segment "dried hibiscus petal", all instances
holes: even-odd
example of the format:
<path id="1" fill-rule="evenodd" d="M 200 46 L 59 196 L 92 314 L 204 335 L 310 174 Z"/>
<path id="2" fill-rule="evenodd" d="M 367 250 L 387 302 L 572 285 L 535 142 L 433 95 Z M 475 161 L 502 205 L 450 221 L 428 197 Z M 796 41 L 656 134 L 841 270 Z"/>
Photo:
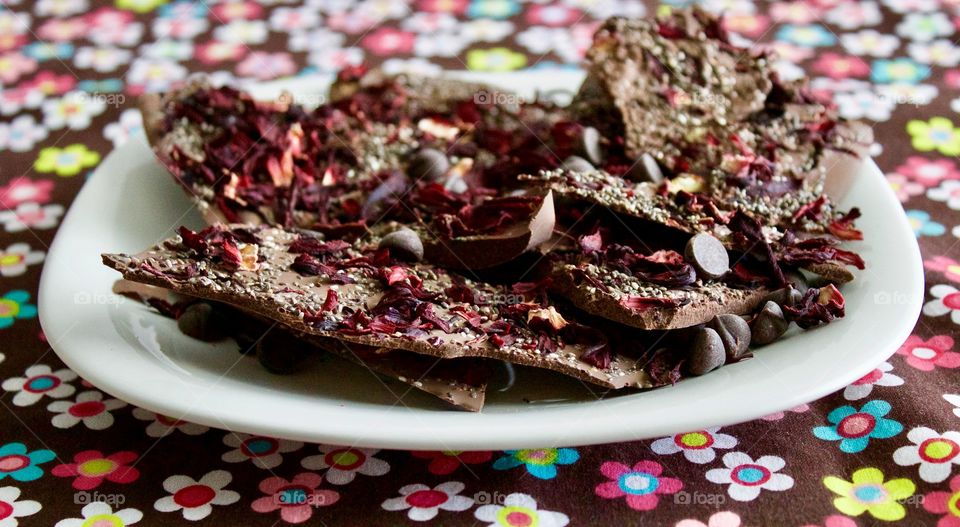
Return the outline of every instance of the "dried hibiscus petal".
<path id="1" fill-rule="evenodd" d="M 786 314 L 797 323 L 800 328 L 807 329 L 826 324 L 836 319 L 844 317 L 845 299 L 835 285 L 831 284 L 819 289 L 811 289 L 806 292 L 800 302 L 795 306 L 784 305 L 783 309 Z"/>

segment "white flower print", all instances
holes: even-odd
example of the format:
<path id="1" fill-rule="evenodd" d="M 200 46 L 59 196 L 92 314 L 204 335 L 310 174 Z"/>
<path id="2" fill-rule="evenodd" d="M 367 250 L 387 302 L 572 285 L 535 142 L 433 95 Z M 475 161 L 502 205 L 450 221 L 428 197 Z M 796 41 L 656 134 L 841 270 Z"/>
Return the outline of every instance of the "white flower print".
<path id="1" fill-rule="evenodd" d="M 953 26 L 946 14 L 941 12 L 936 12 L 932 13 L 908 13 L 896 27 L 896 32 L 901 36 L 919 42 L 929 42 L 939 37 L 945 37 L 950 36 L 953 32 Z"/>
<path id="2" fill-rule="evenodd" d="M 131 57 L 131 51 L 114 47 L 92 47 L 86 46 L 78 49 L 74 57 L 74 62 L 78 68 L 91 69 L 102 73 L 111 72 L 115 70 L 120 66 L 129 62 Z"/>
<path id="3" fill-rule="evenodd" d="M 960 394 L 944 394 L 943 397 L 947 402 L 954 406 L 953 413 L 958 417 L 960 417 Z"/>
<path id="4" fill-rule="evenodd" d="M 926 303 L 923 308 L 923 313 L 928 316 L 935 317 L 950 314 L 951 321 L 956 324 L 960 324 L 960 291 L 956 288 L 950 285 L 944 284 L 939 284 L 930 288 L 930 294 L 935 298 Z"/>
<path id="5" fill-rule="evenodd" d="M 209 21 L 205 18 L 189 17 L 171 18 L 161 17 L 155 19 L 152 23 L 152 29 L 155 36 L 162 39 L 166 38 L 181 39 L 191 39 L 201 34 L 207 30 L 209 26 Z"/>
<path id="6" fill-rule="evenodd" d="M 521 493 L 513 493 L 506 496 L 500 504 L 489 504 L 478 507 L 474 514 L 477 519 L 483 522 L 488 522 L 488 527 L 498 527 L 534 525 L 541 527 L 565 527 L 569 522 L 569 518 L 563 513 L 538 509 L 537 503 L 531 496 Z"/>
<path id="7" fill-rule="evenodd" d="M 88 7 L 88 0 L 38 0 L 34 6 L 34 13 L 40 17 L 66 17 L 87 11 Z"/>
<path id="8" fill-rule="evenodd" d="M 18 527 L 18 518 L 34 515 L 42 509 L 42 505 L 39 502 L 31 500 L 17 500 L 20 496 L 21 492 L 19 488 L 10 486 L 0 487 L 0 502 L 3 506 L 2 508 L 9 511 L 7 516 L 0 520 L 0 527 Z"/>
<path id="9" fill-rule="evenodd" d="M 669 455 L 681 452 L 688 461 L 699 464 L 711 463 L 716 457 L 716 449 L 730 449 L 736 446 L 738 442 L 736 438 L 727 434 L 719 433 L 720 427 L 712 427 L 703 430 L 688 432 L 656 440 L 651 445 L 651 450 L 660 455 Z"/>
<path id="10" fill-rule="evenodd" d="M 340 48 L 345 40 L 345 36 L 341 33 L 335 32 L 323 27 L 319 27 L 308 31 L 296 31 L 291 33 L 288 42 L 289 49 L 292 51 L 307 51 L 322 50 L 332 48 Z"/>
<path id="11" fill-rule="evenodd" d="M 115 148 L 119 147 L 124 144 L 134 135 L 143 130 L 141 112 L 132 108 L 128 108 L 122 112 L 118 121 L 107 125 L 104 129 L 103 134 L 105 138 L 110 139 Z"/>
<path id="12" fill-rule="evenodd" d="M 514 33 L 515 27 L 512 22 L 492 19 L 478 19 L 462 23 L 459 29 L 463 36 L 468 40 L 472 42 L 496 42 L 501 40 Z"/>
<path id="13" fill-rule="evenodd" d="M 55 227 L 64 211 L 62 206 L 58 204 L 43 205 L 33 202 L 20 203 L 15 210 L 0 211 L 0 223 L 3 223 L 7 232 L 21 232 L 28 229 L 46 229 Z"/>
<path id="14" fill-rule="evenodd" d="M 840 36 L 840 41 L 843 47 L 850 53 L 857 56 L 890 57 L 893 53 L 900 45 L 900 39 L 894 35 L 881 33 L 873 29 L 868 29 L 853 33 L 848 33 Z"/>
<path id="15" fill-rule="evenodd" d="M 175 61 L 184 61 L 190 59 L 193 54 L 193 45 L 190 41 L 173 40 L 165 39 L 142 45 L 140 48 L 140 52 L 143 56 L 155 59 L 167 59 Z"/>
<path id="16" fill-rule="evenodd" d="M 647 16 L 647 10 L 646 6 L 642 1 L 636 0 L 622 0 L 615 2 L 591 0 L 566 0 L 566 4 L 589 13 L 595 18 L 600 19 L 604 19 L 615 16 L 621 16 L 629 18 L 637 18 Z"/>
<path id="17" fill-rule="evenodd" d="M 702 0 L 698 3 L 707 11 L 718 14 L 722 13 L 729 14 L 747 15 L 755 13 L 756 7 L 753 2 L 745 0 Z"/>
<path id="18" fill-rule="evenodd" d="M 870 83 L 856 79 L 834 79 L 826 77 L 816 77 L 810 83 L 810 88 L 817 90 L 824 90 L 836 93 L 864 91 L 870 89 Z"/>
<path id="19" fill-rule="evenodd" d="M 944 202 L 951 210 L 960 210 L 960 181 L 956 180 L 943 180 L 938 187 L 929 189 L 926 194 L 928 198 L 935 201 Z"/>
<path id="20" fill-rule="evenodd" d="M 791 61 L 783 60 L 777 60 L 773 65 L 781 79 L 788 82 L 800 79 L 806 77 L 806 72 L 799 66 Z"/>
<path id="21" fill-rule="evenodd" d="M 168 59 L 155 59 L 142 57 L 135 60 L 128 71 L 126 77 L 127 82 L 131 85 L 140 86 L 146 92 L 158 92 L 167 90 L 176 82 L 184 79 L 187 75 L 187 69 L 182 65 Z"/>
<path id="22" fill-rule="evenodd" d="M 457 19 L 448 13 L 417 12 L 404 19 L 401 23 L 401 28 L 408 31 L 424 33 L 453 30 L 457 29 Z"/>
<path id="23" fill-rule="evenodd" d="M 130 23 L 119 21 L 115 23 L 107 23 L 107 20 L 102 22 L 91 28 L 85 36 L 94 43 L 101 46 L 113 46 L 111 45 L 131 47 L 140 42 L 144 31 L 143 23 L 135 22 Z"/>
<path id="24" fill-rule="evenodd" d="M 234 448 L 222 455 L 222 460 L 229 463 L 237 463 L 249 460 L 258 468 L 271 469 L 281 465 L 283 458 L 282 454 L 296 451 L 303 447 L 303 442 L 258 436 L 248 434 L 228 432 L 223 439 L 224 445 Z"/>
<path id="25" fill-rule="evenodd" d="M 389 472 L 390 466 L 387 462 L 373 456 L 380 450 L 372 449 L 336 446 L 328 445 L 318 445 L 321 454 L 307 457 L 300 462 L 302 466 L 310 470 L 318 470 L 326 469 L 325 478 L 329 483 L 336 485 L 343 485 L 353 481 L 357 473 L 369 476 L 381 476 Z"/>
<path id="26" fill-rule="evenodd" d="M 163 489 L 172 494 L 157 500 L 154 504 L 155 509 L 162 512 L 170 512 L 181 511 L 184 518 L 191 521 L 197 521 L 207 517 L 211 514 L 213 505 L 223 506 L 232 504 L 238 501 L 240 496 L 237 492 L 224 489 L 232 480 L 232 475 L 224 470 L 214 470 L 206 474 L 197 480 L 185 475 L 176 475 L 168 477 L 163 483 Z"/>
<path id="27" fill-rule="evenodd" d="M 36 122 L 33 116 L 28 114 L 24 114 L 17 117 L 9 123 L 0 123 L 0 150 L 5 148 L 14 152 L 25 152 L 33 149 L 36 144 L 47 137 L 48 133 L 45 127 Z"/>
<path id="28" fill-rule="evenodd" d="M 460 53 L 469 43 L 461 34 L 448 31 L 434 33 L 420 34 L 415 37 L 414 44 L 414 54 L 418 56 L 430 57 L 434 56 L 451 57 Z"/>
<path id="29" fill-rule="evenodd" d="M 407 16 L 410 12 L 410 7 L 404 2 L 398 2 L 394 0 L 364 0 L 357 5 L 356 12 L 378 20 L 397 19 Z"/>
<path id="30" fill-rule="evenodd" d="M 872 1 L 860 1 L 862 2 L 841 3 L 826 13 L 825 18 L 826 21 L 838 27 L 848 30 L 866 26 L 874 26 L 880 23 L 883 18 L 877 3 Z"/>
<path id="31" fill-rule="evenodd" d="M 754 461 L 747 453 L 740 452 L 731 452 L 723 456 L 723 462 L 726 468 L 710 469 L 706 474 L 706 479 L 716 484 L 729 484 L 728 493 L 735 501 L 751 501 L 760 495 L 761 490 L 782 491 L 793 487 L 795 481 L 792 477 L 778 472 L 786 466 L 784 460 L 777 456 L 763 456 Z"/>
<path id="32" fill-rule="evenodd" d="M 884 5 L 894 12 L 902 14 L 914 11 L 923 12 L 932 11 L 938 8 L 939 4 L 938 0 L 881 0 Z"/>
<path id="33" fill-rule="evenodd" d="M 960 48 L 948 39 L 940 39 L 928 44 L 916 42 L 912 43 L 908 46 L 908 52 L 913 59 L 920 63 L 946 67 L 953 67 L 960 63 Z"/>
<path id="34" fill-rule="evenodd" d="M 834 100 L 838 107 L 840 115 L 848 119 L 868 119 L 880 122 L 889 120 L 891 113 L 895 106 L 895 102 L 887 98 L 879 96 L 871 91 L 866 90 L 847 93 L 839 93 L 835 95 Z"/>
<path id="35" fill-rule="evenodd" d="M 157 438 L 166 436 L 176 431 L 192 436 L 200 435 L 208 431 L 209 427 L 198 424 L 171 418 L 167 416 L 149 411 L 141 408 L 134 408 L 132 413 L 135 418 L 145 421 L 151 421 L 145 430 L 148 436 Z"/>
<path id="36" fill-rule="evenodd" d="M 252 44 L 260 44 L 264 42 L 268 35 L 268 29 L 266 25 L 263 21 L 255 21 L 238 19 L 217 27 L 214 30 L 214 37 L 218 40 L 229 43 Z"/>
<path id="37" fill-rule="evenodd" d="M 41 105 L 44 116 L 44 125 L 51 130 L 57 130 L 66 127 L 73 130 L 81 130 L 90 126 L 92 118 L 104 112 L 106 108 L 106 101 L 101 97 L 96 97 L 86 92 L 78 91 L 66 93 L 63 97 L 47 100 Z"/>
<path id="38" fill-rule="evenodd" d="M 137 523 L 143 518 L 143 513 L 137 509 L 133 508 L 126 508 L 114 512 L 110 505 L 101 501 L 95 501 L 83 507 L 81 511 L 82 518 L 70 518 L 61 520 L 56 523 L 55 527 L 92 527 L 102 525 L 113 527 L 126 527 Z"/>
<path id="39" fill-rule="evenodd" d="M 862 399 L 870 395 L 875 386 L 901 386 L 905 381 L 900 377 L 891 373 L 893 366 L 889 362 L 885 362 L 876 368 L 845 388 L 843 394 L 844 398 L 850 401 Z"/>
<path id="40" fill-rule="evenodd" d="M 925 427 L 918 427 L 911 430 L 906 436 L 913 444 L 899 448 L 894 452 L 893 459 L 898 465 L 907 466 L 920 465 L 919 472 L 920 478 L 929 483 L 939 483 L 944 481 L 949 477 L 954 465 L 960 465 L 960 432 L 950 431 L 939 434 L 932 429 Z"/>
<path id="41" fill-rule="evenodd" d="M 288 32 L 302 30 L 307 30 L 317 26 L 320 20 L 320 16 L 318 11 L 308 6 L 301 7 L 280 7 L 273 10 L 270 17 L 269 22 L 271 29 L 281 32 Z"/>
<path id="42" fill-rule="evenodd" d="M 382 64 L 383 71 L 389 74 L 410 73 L 424 75 L 436 75 L 442 72 L 442 68 L 434 63 L 422 58 L 418 57 L 417 58 L 405 59 L 394 58 L 388 59 Z"/>
<path id="43" fill-rule="evenodd" d="M 407 515 L 410 520 L 417 521 L 429 521 L 436 517 L 439 510 L 452 511 L 463 511 L 469 509 L 474 503 L 474 499 L 458 495 L 466 487 L 462 482 L 450 481 L 438 485 L 432 488 L 422 484 L 415 484 L 407 485 L 399 489 L 400 496 L 385 500 L 381 505 L 383 509 L 390 511 L 397 511 L 408 510 Z"/>
<path id="44" fill-rule="evenodd" d="M 69 383 L 78 377 L 72 370 L 65 368 L 54 371 L 47 365 L 38 364 L 30 367 L 26 370 L 23 377 L 15 377 L 6 379 L 2 384 L 4 391 L 17 392 L 13 399 L 13 404 L 17 406 L 29 406 L 37 402 L 44 396 L 59 399 L 73 395 L 77 389 Z"/>
<path id="45" fill-rule="evenodd" d="M 103 430 L 109 428 L 114 422 L 114 418 L 110 412 L 128 405 L 124 402 L 115 398 L 103 399 L 104 394 L 98 391 L 93 390 L 80 393 L 74 401 L 61 400 L 49 404 L 46 409 L 56 414 L 51 421 L 54 426 L 61 429 L 70 428 L 81 422 L 90 430 Z"/>
<path id="46" fill-rule="evenodd" d="M 881 85 L 876 86 L 876 90 L 879 95 L 892 101 L 898 104 L 905 104 L 913 106 L 919 106 L 926 105 L 933 101 L 939 93 L 937 87 L 929 84 L 920 84 L 895 83 L 891 84 Z"/>

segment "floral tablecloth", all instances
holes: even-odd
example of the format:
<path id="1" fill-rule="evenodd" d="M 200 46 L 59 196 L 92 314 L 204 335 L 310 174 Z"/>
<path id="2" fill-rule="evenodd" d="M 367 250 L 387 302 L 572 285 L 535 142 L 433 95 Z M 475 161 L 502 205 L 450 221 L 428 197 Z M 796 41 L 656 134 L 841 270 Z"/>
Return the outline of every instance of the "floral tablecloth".
<path id="1" fill-rule="evenodd" d="M 300 523 L 323 525 L 564 525 L 799 526 L 852 527 L 901 520 L 905 524 L 960 527 L 960 357 L 954 337 L 960 328 L 960 215 L 960 68 L 960 1 L 923 0 L 762 2 L 706 0 L 706 9 L 727 12 L 727 25 L 739 44 L 767 43 L 779 50 L 781 74 L 789 79 L 808 74 L 816 90 L 834 93 L 842 115 L 875 123 L 877 160 L 906 209 L 922 248 L 928 285 L 923 314 L 913 334 L 890 359 L 857 382 L 824 399 L 752 422 L 647 441 L 580 448 L 471 452 L 419 452 L 348 449 L 230 433 L 153 414 L 106 395 L 62 366 L 37 322 L 35 299 L 44 256 L 63 214 L 89 174 L 111 149 L 127 140 L 142 126 L 132 99 L 143 92 L 165 90 L 198 71 L 212 72 L 219 80 L 245 82 L 332 71 L 357 63 L 381 64 L 389 70 L 437 71 L 443 68 L 502 71 L 529 68 L 576 67 L 599 20 L 614 14 L 643 16 L 666 7 L 608 0 L 547 0 L 523 4 L 512 0 L 309 0 L 302 5 L 271 1 L 101 0 L 2 0 L 0 19 L 0 399 L 0 526 L 265 525 Z"/>

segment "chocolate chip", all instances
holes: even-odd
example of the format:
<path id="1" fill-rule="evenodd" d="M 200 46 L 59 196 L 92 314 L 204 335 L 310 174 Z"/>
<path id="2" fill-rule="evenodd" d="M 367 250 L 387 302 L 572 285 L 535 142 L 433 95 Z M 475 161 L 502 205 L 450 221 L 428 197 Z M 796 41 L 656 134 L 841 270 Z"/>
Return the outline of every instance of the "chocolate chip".
<path id="1" fill-rule="evenodd" d="M 601 147 L 601 140 L 599 131 L 590 125 L 582 129 L 580 150 L 585 155 L 587 160 L 595 166 L 601 164 L 603 160 L 603 153 Z"/>
<path id="2" fill-rule="evenodd" d="M 719 278 L 729 271 L 729 256 L 723 244 L 715 237 L 707 233 L 699 233 L 691 238 L 686 245 L 685 254 L 687 261 L 693 265 L 701 279 L 715 279 Z"/>
<path id="3" fill-rule="evenodd" d="M 791 286 L 790 286 L 773 291 L 765 297 L 764 301 L 771 301 L 782 307 L 785 306 L 796 306 L 802 299 L 803 293 L 797 289 Z M 804 288 L 807 288 L 806 284 L 804 282 Z"/>
<path id="4" fill-rule="evenodd" d="M 407 175 L 416 180 L 435 181 L 442 179 L 445 176 L 451 165 L 445 153 L 433 148 L 423 148 L 411 156 L 407 168 Z"/>
<path id="5" fill-rule="evenodd" d="M 715 330 L 708 328 L 700 328 L 695 334 L 692 343 L 691 351 L 687 367 L 690 373 L 694 375 L 703 375 L 723 365 L 725 361 L 724 345 L 720 336 Z"/>
<path id="6" fill-rule="evenodd" d="M 636 163 L 630 168 L 626 174 L 627 178 L 642 182 L 649 182 L 658 185 L 665 179 L 663 172 L 659 164 L 650 154 L 644 153 Z"/>
<path id="7" fill-rule="evenodd" d="M 187 307 L 177 320 L 178 327 L 182 333 L 196 339 L 207 342 L 221 340 L 227 336 L 227 322 L 222 314 L 217 311 L 211 304 L 204 302 L 197 302 Z"/>
<path id="8" fill-rule="evenodd" d="M 595 167 L 587 160 L 579 156 L 569 156 L 563 161 L 562 166 L 563 169 L 571 172 L 587 172 L 595 170 Z"/>
<path id="9" fill-rule="evenodd" d="M 739 316 L 732 314 L 719 314 L 708 323 L 707 327 L 716 331 L 722 341 L 727 357 L 732 360 L 737 360 L 745 355 L 751 342 L 751 332 L 748 323 Z"/>
<path id="10" fill-rule="evenodd" d="M 392 256 L 399 259 L 417 262 L 423 259 L 424 253 L 424 247 L 418 234 L 414 231 L 408 228 L 402 228 L 388 234 L 381 239 L 378 245 L 379 248 L 387 248 Z"/>
<path id="11" fill-rule="evenodd" d="M 311 350 L 311 348 L 301 340 L 288 333 L 277 330 L 273 330 L 266 334 L 257 342 L 256 349 L 257 358 L 261 365 L 271 373 L 280 374 L 286 374 L 294 372 L 300 365 Z"/>
<path id="12" fill-rule="evenodd" d="M 768 300 L 763 308 L 759 311 L 750 324 L 751 330 L 751 345 L 760 346 L 768 344 L 780 338 L 787 330 L 789 326 L 789 322 L 785 318 L 781 307 L 774 302 Z"/>

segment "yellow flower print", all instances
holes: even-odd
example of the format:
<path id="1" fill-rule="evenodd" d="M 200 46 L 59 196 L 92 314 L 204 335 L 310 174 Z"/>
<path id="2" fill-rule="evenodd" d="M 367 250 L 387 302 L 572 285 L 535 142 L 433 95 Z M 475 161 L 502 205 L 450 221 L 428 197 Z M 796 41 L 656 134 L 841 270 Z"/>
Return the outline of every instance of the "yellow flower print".
<path id="1" fill-rule="evenodd" d="M 480 49 L 476 49 L 470 50 L 467 54 L 467 66 L 469 70 L 486 71 L 509 71 L 521 68 L 526 65 L 526 58 L 523 54 L 511 51 L 510 49 L 502 47 L 497 47 L 486 50 Z"/>
<path id="2" fill-rule="evenodd" d="M 926 122 L 919 120 L 912 120 L 908 122 L 906 129 L 911 136 L 913 147 L 921 152 L 938 151 L 944 155 L 956 156 L 960 154 L 960 129 L 954 127 L 952 121 L 947 118 L 936 116 Z"/>
<path id="3" fill-rule="evenodd" d="M 840 512 L 852 516 L 858 516 L 866 512 L 878 520 L 895 521 L 902 519 L 906 513 L 901 501 L 913 495 L 916 488 L 913 482 L 904 478 L 894 479 L 884 482 L 884 475 L 878 468 L 861 468 L 852 474 L 852 483 L 831 475 L 825 477 L 823 483 L 830 490 L 840 496 L 834 499 L 834 505 Z"/>
<path id="4" fill-rule="evenodd" d="M 115 4 L 118 8 L 131 11 L 142 14 L 147 13 L 162 5 L 166 4 L 168 0 L 115 0 Z"/>
<path id="5" fill-rule="evenodd" d="M 62 177 L 71 177 L 77 175 L 83 170 L 95 166 L 100 160 L 100 154 L 88 149 L 84 144 L 73 144 L 64 148 L 48 147 L 41 150 L 39 156 L 34 164 L 34 169 L 40 172 L 53 172 Z"/>

